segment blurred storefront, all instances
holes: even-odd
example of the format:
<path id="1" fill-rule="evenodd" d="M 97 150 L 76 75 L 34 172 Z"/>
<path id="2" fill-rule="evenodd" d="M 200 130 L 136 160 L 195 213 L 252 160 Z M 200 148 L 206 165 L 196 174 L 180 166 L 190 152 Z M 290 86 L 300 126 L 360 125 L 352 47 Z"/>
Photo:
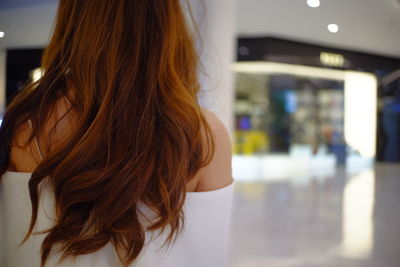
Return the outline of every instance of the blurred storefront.
<path id="1" fill-rule="evenodd" d="M 294 175 L 327 175 L 333 173 L 337 165 L 345 165 L 349 169 L 361 169 L 370 167 L 377 158 L 382 160 L 382 154 L 388 153 L 389 147 L 377 142 L 384 133 L 381 126 L 387 119 L 378 110 L 378 87 L 385 76 L 400 68 L 400 60 L 393 59 L 270 38 L 241 38 L 238 43 L 238 60 L 234 66 L 236 98 L 234 108 L 236 120 L 234 142 L 234 176 L 240 179 L 284 178 Z M 400 141 L 399 134 L 395 139 Z"/>

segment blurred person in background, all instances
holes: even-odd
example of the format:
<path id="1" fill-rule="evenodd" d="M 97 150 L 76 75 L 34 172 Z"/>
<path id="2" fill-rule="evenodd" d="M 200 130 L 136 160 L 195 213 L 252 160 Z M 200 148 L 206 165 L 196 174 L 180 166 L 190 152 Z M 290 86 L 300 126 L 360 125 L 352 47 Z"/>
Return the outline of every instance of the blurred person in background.
<path id="1" fill-rule="evenodd" d="M 4 252 L 0 264 L 7 267 L 64 266 L 92 266 L 223 267 L 228 265 L 228 241 L 230 210 L 233 191 L 230 140 L 226 129 L 213 113 L 199 106 L 197 96 L 200 87 L 197 76 L 197 57 L 180 0 L 60 0 L 55 29 L 42 61 L 43 76 L 37 81 L 26 86 L 13 100 L 6 111 L 0 131 L 0 221 L 3 232 L 0 247 Z"/>

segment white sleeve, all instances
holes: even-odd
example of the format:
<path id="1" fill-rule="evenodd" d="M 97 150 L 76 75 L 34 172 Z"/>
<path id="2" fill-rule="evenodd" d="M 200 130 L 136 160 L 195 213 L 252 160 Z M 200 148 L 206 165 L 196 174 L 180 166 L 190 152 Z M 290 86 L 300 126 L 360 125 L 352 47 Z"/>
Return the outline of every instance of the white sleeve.
<path id="1" fill-rule="evenodd" d="M 178 236 L 176 240 L 170 247 L 166 246 L 160 249 L 166 237 L 165 233 L 158 235 L 146 244 L 134 266 L 189 267 L 229 267 L 229 241 L 231 215 L 234 185 L 233 184 L 217 190 L 205 192 L 191 192 L 186 194 L 186 200 L 184 208 L 184 214 L 185 218 L 183 231 Z"/>
<path id="2" fill-rule="evenodd" d="M 208 192 L 194 193 L 188 195 L 187 206 L 188 221 L 186 223 L 186 228 L 191 234 L 187 236 L 195 241 L 193 246 L 194 250 L 189 252 L 194 255 L 192 259 L 195 266 L 204 267 L 202 266 L 212 267 L 229 267 L 229 242 L 233 194 L 233 183 L 229 186 L 218 190 Z M 187 248 L 189 251 L 191 248 Z"/>
<path id="3" fill-rule="evenodd" d="M 204 267 L 229 267 L 229 255 L 230 227 L 234 185 L 232 184 L 224 188 L 208 192 L 188 193 L 185 208 L 185 227 L 181 239 L 173 249 L 172 253 L 177 253 L 176 258 L 180 258 L 184 261 L 181 266 Z"/>

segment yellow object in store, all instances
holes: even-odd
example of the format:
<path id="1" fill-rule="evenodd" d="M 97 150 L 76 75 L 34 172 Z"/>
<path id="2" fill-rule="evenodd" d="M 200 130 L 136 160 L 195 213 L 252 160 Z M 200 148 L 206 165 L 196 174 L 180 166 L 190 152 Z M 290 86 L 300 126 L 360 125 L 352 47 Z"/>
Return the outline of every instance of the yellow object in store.
<path id="1" fill-rule="evenodd" d="M 247 131 L 239 130 L 235 132 L 235 136 L 234 153 L 237 154 L 251 155 L 256 153 L 267 152 L 269 145 L 268 135 L 264 132 L 259 130 L 249 130 Z"/>

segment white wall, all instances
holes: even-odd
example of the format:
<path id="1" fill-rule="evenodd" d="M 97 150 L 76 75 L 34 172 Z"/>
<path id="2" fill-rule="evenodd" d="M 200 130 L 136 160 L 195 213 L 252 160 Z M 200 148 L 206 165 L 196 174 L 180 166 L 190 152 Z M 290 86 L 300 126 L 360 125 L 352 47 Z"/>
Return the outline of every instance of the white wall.
<path id="1" fill-rule="evenodd" d="M 200 95 L 200 101 L 203 106 L 210 109 L 220 118 L 231 133 L 233 132 L 233 105 L 234 99 L 233 76 L 231 66 L 234 61 L 236 37 L 235 34 L 235 9 L 236 5 L 235 0 L 191 0 L 190 2 L 197 27 L 200 33 L 200 37 L 198 40 L 198 51 L 201 63 L 200 76 L 200 80 L 202 88 Z"/>

